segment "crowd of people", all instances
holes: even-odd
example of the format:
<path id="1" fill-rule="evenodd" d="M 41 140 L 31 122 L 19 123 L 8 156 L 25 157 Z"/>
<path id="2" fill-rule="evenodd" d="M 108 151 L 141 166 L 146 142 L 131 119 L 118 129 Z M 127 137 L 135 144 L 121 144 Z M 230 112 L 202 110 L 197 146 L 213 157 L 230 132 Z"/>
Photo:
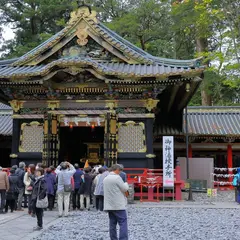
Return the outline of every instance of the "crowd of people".
<path id="1" fill-rule="evenodd" d="M 28 214 L 33 217 L 37 217 L 37 226 L 33 230 L 41 230 L 43 227 L 43 215 L 46 210 L 53 211 L 56 197 L 57 199 L 58 217 L 68 217 L 70 209 L 82 211 L 86 210 L 89 211 L 94 208 L 98 211 L 107 211 L 109 216 L 109 225 L 110 239 L 117 239 L 116 225 L 119 224 L 120 228 L 119 239 L 128 240 L 127 219 L 126 208 L 128 192 L 128 187 L 126 173 L 123 172 L 123 166 L 119 164 L 115 164 L 109 169 L 105 166 L 95 166 L 93 169 L 89 166 L 81 170 L 78 164 L 73 165 L 68 162 L 62 162 L 56 169 L 52 166 L 46 168 L 40 163 L 36 165 L 30 164 L 27 168 L 24 162 L 20 162 L 18 166 L 12 166 L 8 175 L 0 166 L 0 195 L 1 199 L 0 214 L 6 213 L 10 210 L 11 212 L 18 211 L 24 211 L 23 206 L 28 208 Z"/>

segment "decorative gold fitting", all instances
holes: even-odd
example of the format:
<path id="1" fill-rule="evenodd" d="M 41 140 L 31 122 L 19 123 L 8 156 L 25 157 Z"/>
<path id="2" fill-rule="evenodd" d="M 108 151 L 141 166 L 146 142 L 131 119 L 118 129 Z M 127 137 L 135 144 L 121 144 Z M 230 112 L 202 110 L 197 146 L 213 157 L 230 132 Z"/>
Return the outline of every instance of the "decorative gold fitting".
<path id="1" fill-rule="evenodd" d="M 22 107 L 23 109 L 23 103 L 26 101 L 23 101 L 13 100 L 9 102 L 11 106 L 14 111 L 14 112 L 18 112 Z"/>
<path id="2" fill-rule="evenodd" d="M 115 108 L 117 108 L 117 102 L 116 101 L 106 100 L 106 105 L 105 106 L 107 109 L 108 107 L 110 111 L 114 111 Z"/>
<path id="3" fill-rule="evenodd" d="M 155 115 L 152 113 L 147 113 L 145 116 L 148 118 L 155 118 Z"/>
<path id="4" fill-rule="evenodd" d="M 191 88 L 190 83 L 186 83 L 186 92 L 189 92 L 190 90 L 190 86 Z"/>
<path id="5" fill-rule="evenodd" d="M 48 105 L 48 108 L 52 110 L 52 111 L 56 109 L 57 107 L 58 109 L 60 105 L 59 101 L 47 101 Z"/>
<path id="6" fill-rule="evenodd" d="M 146 157 L 149 158 L 155 158 L 157 156 L 154 154 L 147 154 Z"/>
<path id="7" fill-rule="evenodd" d="M 151 110 L 154 109 L 157 105 L 159 101 L 160 100 L 155 100 L 151 98 L 150 98 L 146 100 L 144 100 L 144 106 L 149 112 L 153 111 Z"/>
<path id="8" fill-rule="evenodd" d="M 84 18 L 91 20 L 90 19 L 94 21 L 96 23 L 98 23 L 98 21 L 96 17 L 97 15 L 96 11 L 93 11 L 92 9 L 91 13 L 89 7 L 85 6 L 83 6 L 81 7 L 75 11 L 71 12 L 71 16 L 70 19 L 69 24 L 71 24 L 81 19 L 81 18 L 85 19 Z"/>
<path id="9" fill-rule="evenodd" d="M 13 159 L 18 157 L 18 155 L 16 154 L 10 154 L 10 158 L 12 158 Z"/>

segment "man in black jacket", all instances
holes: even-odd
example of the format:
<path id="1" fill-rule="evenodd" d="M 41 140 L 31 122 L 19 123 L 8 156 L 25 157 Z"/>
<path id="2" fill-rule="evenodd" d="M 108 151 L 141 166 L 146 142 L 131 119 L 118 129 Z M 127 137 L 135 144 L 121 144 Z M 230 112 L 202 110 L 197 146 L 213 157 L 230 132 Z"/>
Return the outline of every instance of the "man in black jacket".
<path id="1" fill-rule="evenodd" d="M 15 169 L 11 169 L 10 172 L 10 174 L 8 178 L 9 180 L 9 189 L 7 193 L 7 198 L 5 208 L 5 212 L 7 213 L 8 211 L 9 206 L 11 210 L 11 212 L 13 212 L 15 208 L 18 190 L 17 185 L 18 181 L 18 177 L 15 173 Z"/>
<path id="2" fill-rule="evenodd" d="M 16 170 L 16 174 L 18 177 L 18 181 L 17 185 L 18 189 L 18 196 L 17 207 L 17 211 L 23 211 L 22 206 L 23 197 L 25 188 L 24 181 L 23 183 L 24 179 L 25 171 L 25 166 L 26 166 L 24 162 L 20 162 L 19 164 L 19 168 Z"/>
<path id="3" fill-rule="evenodd" d="M 84 169 L 84 174 L 81 178 L 79 193 L 80 193 L 80 210 L 83 210 L 84 208 L 84 199 L 86 199 L 86 207 L 89 212 L 90 208 L 90 198 L 92 186 L 92 180 L 93 180 L 90 174 L 91 170 L 91 168 L 89 167 Z"/>

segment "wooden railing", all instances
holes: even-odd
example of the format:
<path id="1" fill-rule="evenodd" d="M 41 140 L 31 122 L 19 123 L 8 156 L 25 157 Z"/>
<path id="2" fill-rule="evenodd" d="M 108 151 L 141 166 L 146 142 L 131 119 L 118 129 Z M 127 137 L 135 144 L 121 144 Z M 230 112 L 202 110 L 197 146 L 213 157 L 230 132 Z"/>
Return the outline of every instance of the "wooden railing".
<path id="1" fill-rule="evenodd" d="M 182 200 L 181 191 L 181 190 L 184 186 L 184 181 L 181 180 L 180 171 L 180 166 L 176 166 L 175 170 L 174 171 L 174 187 L 172 190 L 163 188 L 163 170 L 161 169 L 134 168 L 125 168 L 124 171 L 126 172 L 127 176 L 127 180 L 129 184 L 134 184 L 135 190 L 135 197 L 140 197 L 141 202 L 142 201 L 159 201 L 161 197 L 162 198 L 171 198 L 177 200 Z M 146 189 L 146 192 L 144 192 L 144 189 Z"/>

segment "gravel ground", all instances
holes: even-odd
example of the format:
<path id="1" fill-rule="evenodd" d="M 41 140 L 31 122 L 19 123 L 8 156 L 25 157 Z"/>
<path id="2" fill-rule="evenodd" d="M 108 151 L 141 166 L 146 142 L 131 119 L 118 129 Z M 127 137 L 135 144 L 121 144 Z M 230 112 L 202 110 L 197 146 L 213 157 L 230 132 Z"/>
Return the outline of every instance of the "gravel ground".
<path id="1" fill-rule="evenodd" d="M 195 202 L 206 204 L 210 202 L 234 202 L 235 200 L 235 191 L 233 190 L 234 191 L 230 190 L 232 191 L 217 191 L 217 196 L 215 197 L 208 197 L 206 192 L 193 192 L 193 198 Z M 184 194 L 183 192 L 183 199 L 187 199 L 188 195 L 189 194 L 185 192 Z"/>
<path id="2" fill-rule="evenodd" d="M 192 209 L 188 208 L 184 209 L 180 208 L 138 208 L 133 205 L 128 208 L 129 226 L 129 240 L 202 240 L 225 240 L 229 239 L 234 240 L 239 240 L 240 238 L 239 217 L 238 210 L 234 209 Z M 106 213 L 99 213 L 92 211 L 89 212 L 85 211 L 83 212 L 72 212 L 68 218 L 64 218 L 48 229 L 44 231 L 40 237 L 33 239 L 38 240 L 72 240 L 76 239 L 81 240 L 109 240 L 108 229 L 108 218 Z"/>

